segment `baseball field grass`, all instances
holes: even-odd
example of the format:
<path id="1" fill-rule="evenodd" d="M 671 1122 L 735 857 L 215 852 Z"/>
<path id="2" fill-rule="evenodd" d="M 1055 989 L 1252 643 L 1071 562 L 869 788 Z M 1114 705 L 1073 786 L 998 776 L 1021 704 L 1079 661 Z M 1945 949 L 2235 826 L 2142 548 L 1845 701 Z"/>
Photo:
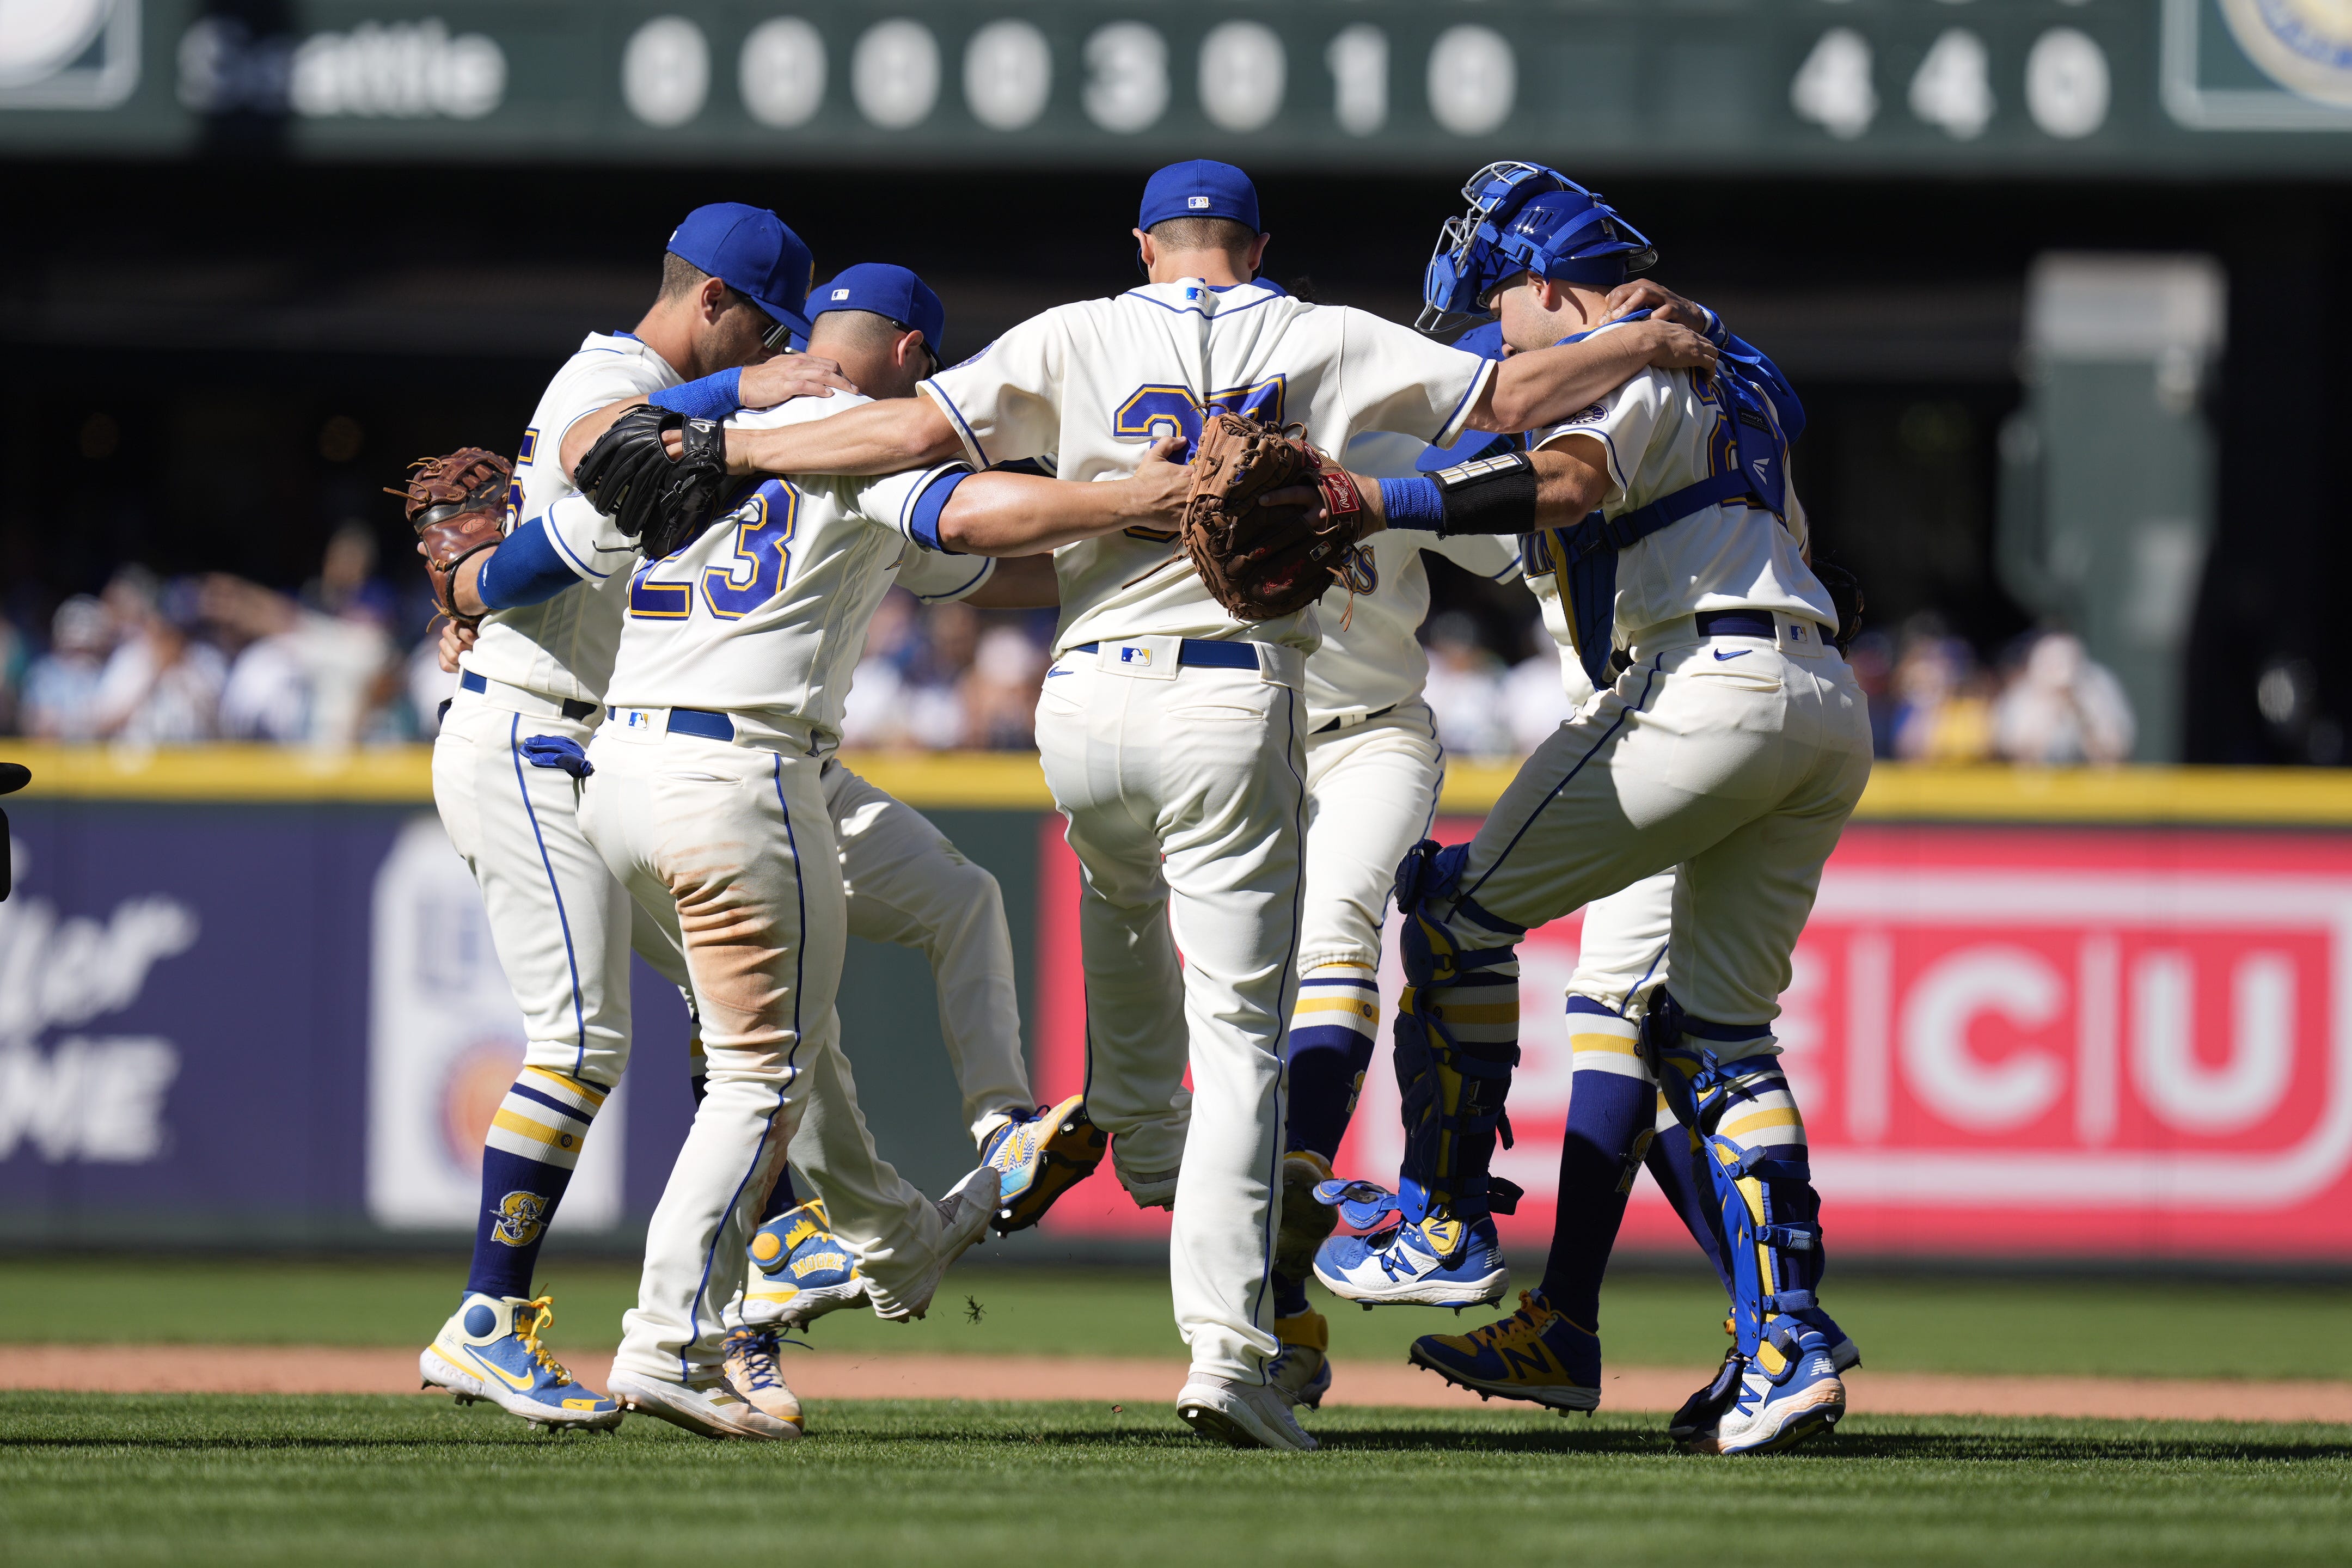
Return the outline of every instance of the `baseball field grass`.
<path id="1" fill-rule="evenodd" d="M 1184 1433 L 1165 1405 L 1053 1402 L 825 1401 L 812 1436 L 790 1446 L 710 1445 L 642 1418 L 607 1437 L 547 1437 L 491 1409 L 413 1396 L 154 1395 L 0 1392 L 0 1563 L 676 1563 L 845 1556 L 897 1562 L 1343 1564 L 1585 1560 L 1710 1563 L 2339 1563 L 2352 1537 L 2352 1426 L 2205 1421 L 2192 1405 L 2164 1422 L 1853 1415 L 1825 1442 L 1793 1455 L 1726 1462 L 1675 1455 L 1650 1413 L 1563 1420 L 1521 1407 L 1327 1409 L 1309 1419 L 1326 1450 L 1311 1456 L 1227 1452 Z M 1890 1371 L 2041 1373 L 2243 1378 L 2352 1376 L 2345 1289 L 2321 1286 L 1880 1278 L 1853 1274 L 1829 1298 L 1877 1367 Z M 0 1261 L 0 1358 L 36 1343 L 417 1346 L 455 1298 L 452 1265 L 405 1260 L 289 1262 L 21 1258 Z M 813 1336 L 831 1351 L 1181 1357 L 1155 1270 L 961 1270 L 926 1323 L 899 1328 L 837 1313 Z M 1717 1294 L 1707 1279 L 1623 1272 L 1608 1288 L 1602 1323 L 1612 1357 L 1701 1368 L 1720 1354 Z M 544 1270 L 559 1302 L 558 1349 L 608 1349 L 635 1280 L 626 1267 L 556 1257 Z M 1331 1312 L 1336 1356 L 1394 1359 L 1412 1333 L 1458 1323 L 1449 1314 Z"/>
<path id="2" fill-rule="evenodd" d="M 78 1396 L 0 1394 L 0 1559 L 28 1563 L 866 1563 L 1360 1565 L 1583 1561 L 1816 1565 L 1853 1563 L 2340 1563 L 2352 1531 L 2352 1435 L 2344 1428 L 1853 1417 L 1826 1446 L 1784 1457 L 1728 1462 L 1676 1457 L 1650 1426 L 1623 1416 L 1570 1422 L 1518 1412 L 1331 1411 L 1314 1423 L 1328 1447 L 1314 1456 L 1228 1452 L 1178 1431 L 1163 1411 L 1071 1405 L 885 1403 L 833 1407 L 821 1433 L 791 1446 L 712 1445 L 645 1420 L 607 1437 L 545 1438 L 495 1413 L 408 1397 Z"/>

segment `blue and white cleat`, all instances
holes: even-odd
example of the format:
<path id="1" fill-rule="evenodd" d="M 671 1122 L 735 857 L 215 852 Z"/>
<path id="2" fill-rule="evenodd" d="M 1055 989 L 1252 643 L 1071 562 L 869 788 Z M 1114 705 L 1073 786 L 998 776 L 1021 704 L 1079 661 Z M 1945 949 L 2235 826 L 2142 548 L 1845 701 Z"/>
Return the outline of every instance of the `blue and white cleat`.
<path id="1" fill-rule="evenodd" d="M 530 1422 L 550 1429 L 611 1430 L 625 1415 L 621 1405 L 576 1382 L 541 1342 L 540 1337 L 552 1323 L 551 1297 L 502 1298 L 470 1292 L 420 1357 L 419 1369 L 425 1388 L 446 1388 L 463 1405 L 483 1398 Z"/>
<path id="2" fill-rule="evenodd" d="M 1461 1309 L 1498 1303 L 1508 1288 L 1508 1272 L 1492 1218 L 1484 1216 L 1471 1223 L 1451 1218 L 1407 1222 L 1371 1237 L 1333 1237 L 1317 1251 L 1315 1275 L 1335 1296 L 1364 1305 L 1403 1304 Z"/>
<path id="3" fill-rule="evenodd" d="M 998 1235 L 1008 1235 L 1036 1224 L 1062 1194 L 1093 1173 L 1108 1152 L 1109 1136 L 1089 1121 L 1082 1095 L 1074 1095 L 1053 1106 L 1040 1108 L 1033 1117 L 1006 1123 L 991 1136 L 982 1158 L 1000 1173 L 999 1208 L 990 1223 Z"/>
<path id="4" fill-rule="evenodd" d="M 1276 1319 L 1272 1327 L 1284 1348 L 1266 1366 L 1270 1384 L 1294 1405 L 1317 1409 L 1332 1385 L 1333 1376 L 1328 1356 L 1329 1326 L 1327 1318 L 1310 1308 L 1295 1316 Z"/>
<path id="5" fill-rule="evenodd" d="M 1600 1400 L 1601 1357 L 1598 1338 L 1550 1306 L 1539 1291 L 1524 1291 L 1517 1313 L 1465 1335 L 1426 1335 L 1413 1342 L 1408 1359 L 1457 1385 L 1488 1396 L 1525 1399 L 1559 1411 L 1596 1409 Z"/>
<path id="6" fill-rule="evenodd" d="M 802 1329 L 825 1314 L 866 1300 L 866 1284 L 849 1248 L 831 1231 L 822 1199 L 814 1199 L 771 1220 L 754 1232 L 748 1247 L 751 1266 L 740 1308 L 743 1323 L 751 1328 Z"/>
<path id="7" fill-rule="evenodd" d="M 1670 1421 L 1667 1436 L 1681 1444 L 1706 1431 L 1713 1429 L 1723 1412 L 1729 1408 L 1740 1385 L 1745 1365 L 1736 1349 L 1727 1352 L 1724 1363 L 1710 1384 L 1691 1395 Z M 1825 1313 L 1814 1309 L 1807 1317 L 1827 1342 L 1833 1369 L 1841 1375 L 1863 1363 L 1858 1345 Z M 1727 1337 L 1736 1333 L 1734 1321 L 1727 1317 L 1723 1326 Z"/>
<path id="8" fill-rule="evenodd" d="M 1732 1455 L 1782 1451 L 1832 1430 L 1845 1412 L 1845 1394 L 1826 1338 L 1818 1329 L 1800 1324 L 1776 1343 L 1768 1342 L 1752 1361 L 1732 1355 L 1714 1384 L 1695 1398 L 1676 1418 L 1677 1426 L 1687 1419 L 1693 1406 L 1718 1393 L 1724 1402 L 1711 1422 L 1676 1439 L 1685 1452 Z"/>

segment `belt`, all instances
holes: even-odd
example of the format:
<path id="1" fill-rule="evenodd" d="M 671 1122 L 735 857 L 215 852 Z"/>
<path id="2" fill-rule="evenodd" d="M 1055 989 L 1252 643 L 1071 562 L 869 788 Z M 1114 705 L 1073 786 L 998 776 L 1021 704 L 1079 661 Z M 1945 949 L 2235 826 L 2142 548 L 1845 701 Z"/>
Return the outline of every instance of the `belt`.
<path id="1" fill-rule="evenodd" d="M 727 714 L 713 711 L 674 707 L 669 710 L 668 733 L 686 734 L 730 743 L 735 739 L 735 729 L 731 720 Z"/>
<path id="2" fill-rule="evenodd" d="M 1395 710 L 1397 704 L 1391 704 L 1385 708 L 1360 715 L 1341 716 L 1328 721 L 1314 729 L 1310 733 L 1320 734 L 1359 726 L 1387 716 Z"/>
<path id="3" fill-rule="evenodd" d="M 565 719 L 581 722 L 598 712 L 599 703 L 577 700 L 556 700 L 503 682 L 494 682 L 475 672 L 467 671 L 461 674 L 459 685 L 462 689 L 487 696 L 493 685 L 509 693 L 544 704 L 550 712 L 558 712 Z"/>
<path id="4" fill-rule="evenodd" d="M 1180 643 L 1179 665 L 1256 670 L 1260 667 L 1255 643 L 1185 638 Z M 1096 654 L 1101 647 L 1100 643 L 1087 643 L 1066 650 L 1071 653 Z"/>
<path id="5" fill-rule="evenodd" d="M 1747 609 L 1696 612 L 1693 617 L 1696 631 L 1701 637 L 1748 637 L 1777 642 L 1778 632 L 1774 617 L 1769 612 Z"/>

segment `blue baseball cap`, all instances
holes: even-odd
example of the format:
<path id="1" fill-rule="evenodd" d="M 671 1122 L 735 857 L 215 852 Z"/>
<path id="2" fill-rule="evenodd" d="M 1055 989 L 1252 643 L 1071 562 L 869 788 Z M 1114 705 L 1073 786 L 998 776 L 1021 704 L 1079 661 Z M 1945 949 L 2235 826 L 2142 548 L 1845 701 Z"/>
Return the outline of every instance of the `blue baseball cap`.
<path id="1" fill-rule="evenodd" d="M 1137 226 L 1147 231 L 1159 223 L 1179 217 L 1222 217 L 1243 223 L 1254 234 L 1261 232 L 1258 196 L 1248 176 L 1234 165 L 1210 160 L 1192 160 L 1165 166 L 1150 177 L 1143 193 Z"/>
<path id="2" fill-rule="evenodd" d="M 822 287 L 813 289 L 808 301 L 811 319 L 834 310 L 860 310 L 874 313 L 921 332 L 925 344 L 935 360 L 943 361 L 940 345 L 944 331 L 944 307 L 937 295 L 911 270 L 890 264 L 852 265 Z"/>
<path id="3" fill-rule="evenodd" d="M 810 323 L 803 312 L 807 291 L 814 279 L 814 258 L 807 245 L 772 211 L 733 202 L 701 206 L 689 213 L 670 237 L 667 249 L 743 295 L 780 325 L 805 333 Z"/>

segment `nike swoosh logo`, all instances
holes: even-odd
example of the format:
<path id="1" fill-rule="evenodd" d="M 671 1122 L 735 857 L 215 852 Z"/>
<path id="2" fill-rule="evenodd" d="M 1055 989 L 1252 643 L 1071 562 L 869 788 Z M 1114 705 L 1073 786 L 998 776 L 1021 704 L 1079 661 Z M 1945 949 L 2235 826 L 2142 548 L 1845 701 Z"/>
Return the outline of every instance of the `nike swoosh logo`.
<path id="1" fill-rule="evenodd" d="M 1718 661 L 1725 661 L 1745 656 L 1752 650 L 1742 649 L 1733 652 L 1716 651 L 1713 657 Z"/>
<path id="2" fill-rule="evenodd" d="M 533 1388 L 535 1381 L 533 1376 L 527 1374 L 519 1379 L 483 1356 L 469 1352 L 469 1358 L 477 1366 L 491 1373 L 509 1387 L 518 1392 L 529 1392 Z"/>

